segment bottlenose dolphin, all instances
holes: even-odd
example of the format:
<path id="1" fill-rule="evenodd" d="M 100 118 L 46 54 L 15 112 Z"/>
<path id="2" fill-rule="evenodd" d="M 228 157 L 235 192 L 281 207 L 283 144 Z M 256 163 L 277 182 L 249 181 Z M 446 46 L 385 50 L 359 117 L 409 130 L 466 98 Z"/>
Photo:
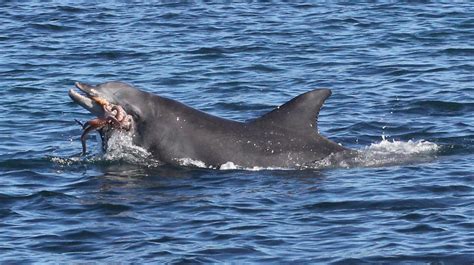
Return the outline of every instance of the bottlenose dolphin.
<path id="1" fill-rule="evenodd" d="M 258 118 L 247 122 L 234 121 L 214 116 L 195 109 L 173 100 L 140 90 L 123 82 L 108 82 L 94 86 L 77 82 L 75 85 L 83 95 L 70 88 L 69 95 L 72 100 L 99 117 L 84 124 L 83 143 L 83 151 L 85 152 L 85 139 L 89 131 L 97 129 L 105 142 L 114 130 L 129 131 L 133 138 L 133 143 L 148 150 L 153 156 L 164 163 L 179 164 L 182 159 L 190 159 L 203 162 L 206 166 L 218 168 L 229 162 L 241 167 L 283 167 L 288 168 L 304 166 L 321 160 L 333 154 L 349 150 L 344 147 L 321 136 L 317 129 L 317 118 L 324 101 L 332 94 L 330 89 L 316 89 L 300 95 Z"/>

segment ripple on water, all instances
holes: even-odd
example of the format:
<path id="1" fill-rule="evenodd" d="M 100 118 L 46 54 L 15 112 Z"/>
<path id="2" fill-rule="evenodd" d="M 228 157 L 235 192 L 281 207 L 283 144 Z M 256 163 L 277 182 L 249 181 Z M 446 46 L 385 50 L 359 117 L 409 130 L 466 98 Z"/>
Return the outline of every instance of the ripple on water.
<path id="1" fill-rule="evenodd" d="M 473 160 L 474 146 L 472 41 L 474 37 L 474 6 L 470 3 L 390 4 L 345 4 L 288 3 L 276 5 L 227 3 L 221 4 L 178 2 L 154 3 L 93 3 L 79 5 L 56 1 L 3 2 L 0 14 L 0 184 L 0 260 L 4 263 L 75 263 L 79 261 L 103 263 L 329 263 L 342 264 L 365 263 L 398 263 L 473 264 Z M 73 119 L 89 119 L 91 115 L 68 100 L 67 91 L 75 81 L 97 83 L 122 80 L 217 115 L 242 121 L 254 118 L 297 95 L 317 87 L 330 87 L 334 92 L 321 111 L 318 123 L 321 134 L 357 152 L 332 156 L 316 164 L 297 169 L 241 168 L 230 161 L 217 170 L 207 168 L 202 162 L 183 158 L 183 166 L 163 165 L 144 150 L 133 145 L 127 135 L 114 135 L 105 154 L 101 153 L 98 141 L 90 138 L 90 154 L 80 157 L 80 130 Z"/>

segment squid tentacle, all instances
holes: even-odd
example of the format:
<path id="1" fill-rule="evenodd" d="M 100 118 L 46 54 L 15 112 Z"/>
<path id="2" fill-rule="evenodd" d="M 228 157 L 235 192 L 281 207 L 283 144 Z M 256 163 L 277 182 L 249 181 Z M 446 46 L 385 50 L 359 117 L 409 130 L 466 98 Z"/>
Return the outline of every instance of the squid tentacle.
<path id="1" fill-rule="evenodd" d="M 92 97 L 92 99 L 100 105 L 101 105 L 104 111 L 104 116 L 90 120 L 85 123 L 75 120 L 78 124 L 82 127 L 83 131 L 81 135 L 82 153 L 83 157 L 86 153 L 87 149 L 86 143 L 88 134 L 94 130 L 99 130 L 103 128 L 108 125 L 121 129 L 129 130 L 131 125 L 130 116 L 125 111 L 122 106 L 110 104 L 109 102 L 102 98 L 98 97 Z"/>
<path id="2" fill-rule="evenodd" d="M 86 122 L 83 126 L 83 132 L 81 135 L 82 153 L 83 157 L 86 153 L 86 144 L 87 136 L 90 132 L 94 130 L 98 130 L 102 128 L 106 125 L 107 125 L 107 120 L 99 118 L 97 118 Z"/>

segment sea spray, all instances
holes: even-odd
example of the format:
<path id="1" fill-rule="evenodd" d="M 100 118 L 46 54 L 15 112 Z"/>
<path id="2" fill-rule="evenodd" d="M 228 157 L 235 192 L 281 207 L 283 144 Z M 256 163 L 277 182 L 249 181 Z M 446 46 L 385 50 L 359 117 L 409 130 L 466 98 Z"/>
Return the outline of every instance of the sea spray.
<path id="1" fill-rule="evenodd" d="M 268 167 L 243 167 L 231 161 L 229 161 L 217 167 L 212 167 L 201 161 L 189 158 L 181 158 L 176 160 L 181 166 L 185 166 L 201 168 L 225 170 L 247 170 L 251 171 L 268 170 L 322 169 L 329 168 L 377 167 L 392 166 L 428 162 L 436 158 L 436 154 L 442 147 L 432 142 L 421 140 L 416 141 L 410 140 L 406 141 L 388 140 L 383 136 L 381 141 L 357 150 L 332 154 L 323 159 L 294 168 Z M 103 155 L 85 158 L 88 161 L 93 162 L 102 161 L 123 161 L 127 163 L 153 167 L 163 165 L 163 163 L 153 158 L 150 152 L 143 148 L 134 144 L 132 135 L 126 132 L 118 131 L 114 131 L 107 142 L 106 151 Z M 79 157 L 74 157 L 69 159 L 59 158 L 52 158 L 53 161 L 60 164 L 73 164 L 78 163 Z"/>
<path id="2" fill-rule="evenodd" d="M 128 163 L 149 166 L 158 166 L 163 164 L 159 161 L 153 159 L 150 152 L 143 148 L 134 144 L 132 136 L 130 133 L 121 131 L 113 131 L 109 138 L 107 142 L 106 151 L 102 158 L 108 161 L 112 161 L 121 160 Z"/>

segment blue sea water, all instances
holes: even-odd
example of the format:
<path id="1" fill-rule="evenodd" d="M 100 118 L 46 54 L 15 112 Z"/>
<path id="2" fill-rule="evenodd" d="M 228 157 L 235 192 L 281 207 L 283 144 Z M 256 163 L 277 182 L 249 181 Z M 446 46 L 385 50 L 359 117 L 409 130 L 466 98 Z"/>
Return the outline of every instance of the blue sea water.
<path id="1" fill-rule="evenodd" d="M 153 263 L 335 263 L 472 264 L 474 260 L 474 8 L 473 3 L 357 3 L 265 2 L 223 3 L 156 1 L 78 1 L 1 1 L 0 6 L 0 194 L 0 263 Z M 299 94 L 318 87 L 332 88 L 333 93 L 320 113 L 319 131 L 330 139 L 362 152 L 361 160 L 342 163 L 324 161 L 318 166 L 302 170 L 280 169 L 238 169 L 218 170 L 199 167 L 199 160 L 180 167 L 152 164 L 135 155 L 123 139 L 117 139 L 115 151 L 102 155 L 97 140 L 89 140 L 92 157 L 79 157 L 81 129 L 73 119 L 88 120 L 92 116 L 69 100 L 67 93 L 75 81 L 98 83 L 113 80 L 125 81 L 145 90 L 178 100 L 188 105 L 219 116 L 240 121 L 255 118 Z"/>

